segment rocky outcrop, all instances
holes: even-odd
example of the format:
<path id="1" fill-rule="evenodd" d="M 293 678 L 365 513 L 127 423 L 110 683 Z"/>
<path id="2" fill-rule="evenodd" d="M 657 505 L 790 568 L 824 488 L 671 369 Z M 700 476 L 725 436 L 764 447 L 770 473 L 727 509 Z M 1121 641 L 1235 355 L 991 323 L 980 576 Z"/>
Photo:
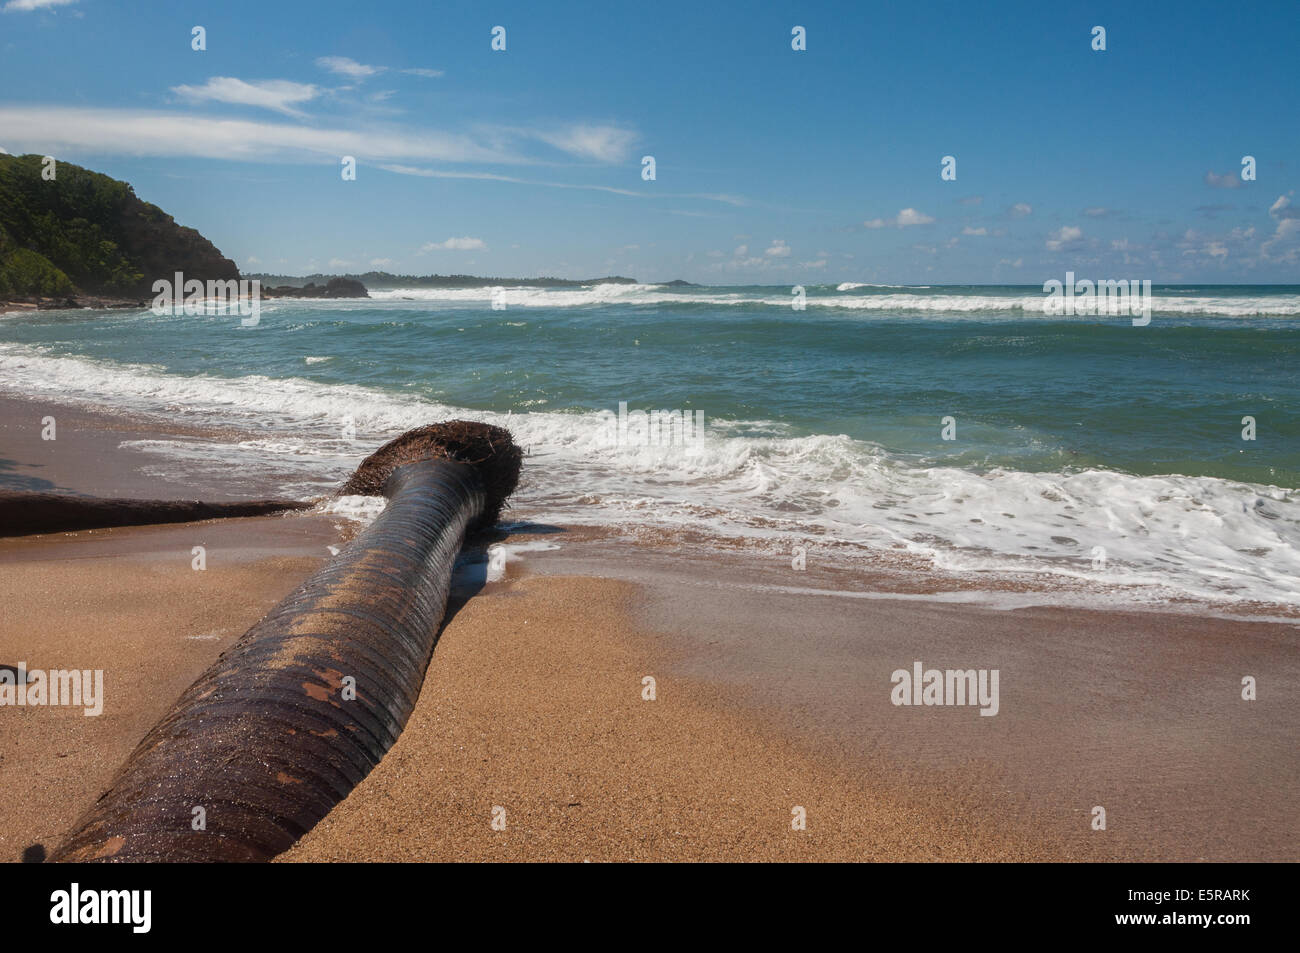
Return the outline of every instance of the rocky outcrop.
<path id="1" fill-rule="evenodd" d="M 144 299 L 113 298 L 91 295 L 72 295 L 47 297 L 41 296 L 15 296 L 8 301 L 0 300 L 0 313 L 43 310 L 93 309 L 97 310 L 118 309 L 133 309 L 140 310 L 146 308 L 149 303 Z"/>
<path id="2" fill-rule="evenodd" d="M 310 282 L 302 287 L 284 285 L 276 287 L 261 287 L 261 296 L 267 298 L 283 297 L 302 298 L 369 298 L 368 289 L 358 280 L 341 277 L 331 278 L 324 286 Z"/>

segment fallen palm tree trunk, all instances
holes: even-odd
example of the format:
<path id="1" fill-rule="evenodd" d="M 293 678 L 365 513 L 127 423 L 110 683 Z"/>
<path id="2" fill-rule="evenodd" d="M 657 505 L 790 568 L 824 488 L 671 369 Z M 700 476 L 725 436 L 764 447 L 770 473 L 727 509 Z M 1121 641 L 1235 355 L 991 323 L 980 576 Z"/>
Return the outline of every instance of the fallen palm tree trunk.
<path id="1" fill-rule="evenodd" d="M 183 694 L 171 711 L 145 737 L 109 787 L 51 859 L 57 861 L 262 861 L 288 848 L 364 778 L 396 740 L 414 706 L 445 609 L 453 563 L 468 529 L 492 525 L 517 480 L 522 454 L 504 429 L 454 421 L 411 431 L 370 455 L 340 493 L 383 493 L 389 500 L 383 513 L 332 560 L 255 625 Z"/>
<path id="2" fill-rule="evenodd" d="M 188 522 L 220 518 L 259 516 L 283 511 L 309 509 L 314 503 L 288 500 L 271 500 L 220 502 L 148 500 L 85 497 L 44 492 L 0 491 L 0 537 L 15 536 L 128 526 Z"/>

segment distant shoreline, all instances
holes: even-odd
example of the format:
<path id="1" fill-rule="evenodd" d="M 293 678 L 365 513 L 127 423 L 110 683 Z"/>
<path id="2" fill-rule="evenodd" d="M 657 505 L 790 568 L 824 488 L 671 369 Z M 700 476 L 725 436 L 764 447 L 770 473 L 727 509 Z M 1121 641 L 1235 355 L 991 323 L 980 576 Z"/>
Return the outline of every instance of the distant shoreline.
<path id="1" fill-rule="evenodd" d="M 418 276 L 398 275 L 382 272 L 369 272 L 360 274 L 351 273 L 340 275 L 315 274 L 304 276 L 294 276 L 264 273 L 249 273 L 241 276 L 247 279 L 261 281 L 264 287 L 304 287 L 309 284 L 319 284 L 340 279 L 362 283 L 367 289 L 390 289 L 432 287 L 474 288 L 479 287 L 578 288 L 598 284 L 617 284 L 630 285 L 643 284 L 636 279 L 623 276 L 609 276 L 584 279 L 567 279 L 551 277 L 518 278 L 504 277 L 483 277 L 459 274 Z M 668 287 L 705 287 L 676 278 L 672 281 L 647 283 Z"/>

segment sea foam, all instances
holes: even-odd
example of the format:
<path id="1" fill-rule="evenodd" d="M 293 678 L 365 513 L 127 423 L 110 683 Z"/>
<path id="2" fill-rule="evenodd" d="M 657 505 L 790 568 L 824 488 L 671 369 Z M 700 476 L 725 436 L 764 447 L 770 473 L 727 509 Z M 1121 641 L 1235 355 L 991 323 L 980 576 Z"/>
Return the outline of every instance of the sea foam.
<path id="1" fill-rule="evenodd" d="M 796 435 L 769 421 L 710 420 L 705 437 L 682 446 L 610 446 L 604 415 L 593 413 L 489 413 L 354 385 L 331 385 L 298 379 L 185 377 L 142 366 L 43 354 L 27 346 L 0 343 L 0 381 L 21 394 L 95 403 L 207 425 L 258 431 L 259 436 L 228 441 L 179 437 L 126 445 L 149 454 L 174 476 L 261 472 L 284 492 L 317 497 L 347 476 L 359 457 L 403 430 L 441 419 L 466 418 L 506 426 L 530 452 L 515 503 L 517 511 L 560 524 L 604 524 L 698 530 L 763 542 L 776 553 L 813 540 L 846 555 L 889 551 L 925 561 L 941 570 L 969 573 L 1048 573 L 1122 586 L 1150 586 L 1202 598 L 1300 605 L 1300 492 L 1203 476 L 1139 476 L 1101 469 L 1049 472 L 924 466 L 892 456 L 878 445 L 836 434 Z M 336 423 L 345 416 L 355 422 L 356 440 L 341 438 Z M 759 429 L 774 436 L 744 436 Z"/>

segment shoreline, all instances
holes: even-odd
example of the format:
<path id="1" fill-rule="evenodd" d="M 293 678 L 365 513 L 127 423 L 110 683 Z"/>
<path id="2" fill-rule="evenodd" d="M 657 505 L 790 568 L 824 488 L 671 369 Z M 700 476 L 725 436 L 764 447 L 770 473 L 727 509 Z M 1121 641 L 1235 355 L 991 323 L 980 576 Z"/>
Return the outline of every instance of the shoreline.
<path id="1" fill-rule="evenodd" d="M 869 586 L 870 578 L 817 565 L 795 574 L 786 556 L 696 550 L 682 541 L 519 520 L 507 525 L 505 578 L 487 583 L 480 549 L 463 554 L 448 617 L 416 708 L 396 746 L 357 788 L 281 859 L 752 860 L 1296 860 L 1300 853 L 1289 810 L 1300 791 L 1300 767 L 1287 755 L 1300 728 L 1300 627 L 1296 623 L 1214 619 L 1183 613 L 1032 606 L 996 608 Z M 12 609 L 0 625 L 0 663 L 106 669 L 107 702 L 101 718 L 55 709 L 0 712 L 0 858 L 14 860 L 38 843 L 51 850 L 161 713 L 216 655 L 319 564 L 355 527 L 335 514 L 310 513 L 0 539 L 0 593 Z M 144 454 L 117 451 L 120 441 L 160 432 L 154 421 L 71 408 L 59 410 L 59 441 L 41 445 L 29 403 L 4 397 L 0 450 L 5 477 L 45 482 L 62 491 L 210 497 L 230 488 L 217 473 L 207 486 L 165 485 L 143 471 Z M 974 707 L 902 707 L 891 704 L 891 673 L 917 662 L 940 669 L 996 669 L 1002 674 L 999 714 L 983 718 Z M 1240 677 L 1258 677 L 1259 701 L 1240 700 Z M 1106 806 L 1108 830 L 1092 831 L 1089 811 Z M 190 569 L 194 545 L 206 546 L 208 570 Z M 807 809 L 807 831 L 789 829 L 794 806 Z M 491 829 L 492 807 L 506 808 L 506 831 Z M 657 700 L 641 699 L 645 675 L 656 677 Z"/>
<path id="2" fill-rule="evenodd" d="M 1164 587 L 1094 580 L 1084 573 L 1009 569 L 954 570 L 936 567 L 928 557 L 893 548 L 866 548 L 854 542 L 823 537 L 815 526 L 784 537 L 732 535 L 689 526 L 575 521 L 566 528 L 584 537 L 652 551 L 665 549 L 750 562 L 776 586 L 800 595 L 833 590 L 842 597 L 866 600 L 892 598 L 959 603 L 1001 609 L 1056 605 L 1082 610 L 1185 614 L 1193 617 L 1300 624 L 1300 605 L 1259 600 L 1216 599 Z M 276 477 L 300 487 L 298 498 L 320 500 L 337 488 L 311 477 L 311 494 L 302 494 L 303 473 L 275 467 L 274 453 L 265 455 L 274 465 L 261 472 L 233 465 L 218 474 L 146 447 L 161 438 L 181 438 L 219 448 L 266 439 L 266 434 L 255 430 L 169 419 L 156 412 L 121 411 L 99 403 L 22 394 L 0 388 L 0 436 L 12 450 L 0 454 L 0 488 L 74 492 L 90 496 L 210 500 L 218 503 L 281 497 L 283 484 Z M 502 524 L 546 524 L 550 518 L 546 504 L 514 502 L 504 512 Z M 41 419 L 57 414 L 61 444 L 40 439 Z M 355 442 L 356 461 L 397 433 L 385 433 Z M 806 572 L 781 573 L 791 562 L 792 546 L 803 547 Z M 526 460 L 523 482 L 543 464 Z M 78 445 L 69 448 L 68 434 L 75 434 Z M 334 512 L 346 513 L 349 507 L 341 504 Z"/>

